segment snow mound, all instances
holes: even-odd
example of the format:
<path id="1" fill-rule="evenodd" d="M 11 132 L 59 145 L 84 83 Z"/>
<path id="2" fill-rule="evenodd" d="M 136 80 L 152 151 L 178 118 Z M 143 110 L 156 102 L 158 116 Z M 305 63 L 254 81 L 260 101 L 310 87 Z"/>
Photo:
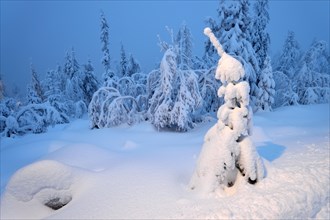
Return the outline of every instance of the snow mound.
<path id="1" fill-rule="evenodd" d="M 73 177 L 71 169 L 67 166 L 58 162 L 49 160 L 45 160 L 43 161 L 39 161 L 23 168 L 17 171 L 13 176 L 9 182 L 6 189 L 7 192 L 18 200 L 18 201 L 27 202 L 31 200 L 38 194 L 38 198 L 42 199 L 45 203 L 56 200 L 63 203 L 71 200 L 71 196 L 69 195 L 68 191 L 73 182 Z"/>

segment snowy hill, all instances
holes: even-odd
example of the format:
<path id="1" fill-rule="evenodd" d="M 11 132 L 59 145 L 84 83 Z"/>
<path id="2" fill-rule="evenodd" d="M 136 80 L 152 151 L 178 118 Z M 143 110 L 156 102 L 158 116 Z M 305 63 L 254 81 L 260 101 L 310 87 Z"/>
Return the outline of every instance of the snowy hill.
<path id="1" fill-rule="evenodd" d="M 104 219 L 220 219 L 242 218 L 247 219 L 320 218 L 329 219 L 330 207 L 329 166 L 329 104 L 320 105 L 298 106 L 281 108 L 269 113 L 259 113 L 254 116 L 254 130 L 253 139 L 264 162 L 267 173 L 265 179 L 255 185 L 250 185 L 241 178 L 233 187 L 209 196 L 201 196 L 189 190 L 188 185 L 206 132 L 216 121 L 205 123 L 186 133 L 158 132 L 148 123 L 141 123 L 131 127 L 123 126 L 90 131 L 87 119 L 77 120 L 70 124 L 56 126 L 47 133 L 14 138 L 1 138 L 1 219 L 13 218 L 32 219 L 87 219 L 91 218 Z M 53 206 L 54 210 L 46 206 Z M 55 202 L 59 207 L 54 207 Z"/>

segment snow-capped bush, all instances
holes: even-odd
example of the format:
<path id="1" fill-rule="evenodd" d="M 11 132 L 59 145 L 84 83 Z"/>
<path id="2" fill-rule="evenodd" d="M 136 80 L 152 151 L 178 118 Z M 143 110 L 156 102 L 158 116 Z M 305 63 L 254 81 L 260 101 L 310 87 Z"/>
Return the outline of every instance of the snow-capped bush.
<path id="1" fill-rule="evenodd" d="M 17 122 L 15 118 L 15 115 L 19 107 L 19 102 L 12 98 L 10 98 L 4 97 L 0 102 L 0 133 L 1 133 L 8 137 L 12 134 L 17 134 L 18 128 L 16 125 Z"/>
<path id="2" fill-rule="evenodd" d="M 135 98 L 131 96 L 122 96 L 119 91 L 114 88 L 110 87 L 101 87 L 98 91 L 94 93 L 93 97 L 89 106 L 88 111 L 90 122 L 90 128 L 101 128 L 115 126 L 121 124 L 126 123 L 130 125 L 137 122 L 141 121 L 143 118 L 143 113 L 140 111 L 139 106 Z"/>
<path id="3" fill-rule="evenodd" d="M 8 116 L 5 121 L 5 125 L 4 134 L 6 137 L 11 137 L 17 135 L 19 132 L 19 127 L 18 123 L 14 117 L 12 116 Z"/>
<path id="4" fill-rule="evenodd" d="M 24 107 L 18 112 L 16 117 L 19 127 L 19 132 L 22 134 L 33 132 L 31 133 L 41 133 L 46 131 L 48 126 L 58 124 L 69 123 L 67 116 L 58 112 L 55 108 L 51 106 L 47 103 L 41 104 L 30 104 Z"/>
<path id="5" fill-rule="evenodd" d="M 218 122 L 209 130 L 205 136 L 204 144 L 198 160 L 196 169 L 191 180 L 190 187 L 199 191 L 206 193 L 214 192 L 217 188 L 227 186 L 232 186 L 235 182 L 238 170 L 249 183 L 253 184 L 263 178 L 264 174 L 264 169 L 263 164 L 250 138 L 251 130 L 252 111 L 249 105 L 249 84 L 242 80 L 245 74 L 242 64 L 237 60 L 224 52 L 221 46 L 213 34 L 207 27 L 204 32 L 210 39 L 221 57 L 218 64 L 215 77 L 221 80 L 222 84 L 218 91 L 218 96 L 223 96 L 225 103 L 218 109 Z"/>

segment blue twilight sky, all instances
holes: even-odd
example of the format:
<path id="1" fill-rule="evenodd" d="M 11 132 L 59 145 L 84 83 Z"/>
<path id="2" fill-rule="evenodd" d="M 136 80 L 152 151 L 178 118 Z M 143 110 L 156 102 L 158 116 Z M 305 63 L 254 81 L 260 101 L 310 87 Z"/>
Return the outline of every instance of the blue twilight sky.
<path id="1" fill-rule="evenodd" d="M 206 38 L 203 34 L 205 18 L 210 16 L 216 18 L 217 13 L 218 1 L 5 1 L 1 0 L 1 73 L 8 87 L 14 84 L 19 86 L 22 92 L 26 92 L 26 85 L 30 80 L 31 75 L 29 65 L 31 61 L 35 66 L 38 73 L 43 76 L 47 70 L 56 68 L 57 63 L 62 64 L 67 50 L 74 46 L 78 62 L 82 64 L 87 62 L 88 58 L 92 60 L 96 74 L 100 77 L 103 71 L 100 61 L 102 55 L 99 37 L 100 33 L 100 10 L 104 11 L 110 27 L 110 51 L 112 60 L 118 60 L 119 56 L 120 45 L 122 41 L 127 53 L 132 53 L 140 63 L 144 72 L 149 72 L 162 57 L 158 44 L 158 33 L 165 41 L 170 38 L 164 26 L 170 26 L 176 32 L 184 21 L 191 30 L 194 40 L 194 53 L 202 56 L 203 44 Z M 277 53 L 281 48 L 288 30 L 293 30 L 303 49 L 307 48 L 314 38 L 329 41 L 329 0 L 297 1 L 278 1 L 272 0 L 270 4 L 270 22 L 268 26 L 271 37 L 271 54 Z"/>

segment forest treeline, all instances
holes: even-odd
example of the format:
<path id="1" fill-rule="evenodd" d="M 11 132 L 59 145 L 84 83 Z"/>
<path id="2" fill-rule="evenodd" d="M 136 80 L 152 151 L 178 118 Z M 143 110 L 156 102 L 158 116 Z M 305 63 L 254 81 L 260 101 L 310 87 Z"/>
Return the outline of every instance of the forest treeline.
<path id="1" fill-rule="evenodd" d="M 90 122 L 90 129 L 115 126 L 125 123 L 130 125 L 145 120 L 149 121 L 158 129 L 168 129 L 178 131 L 187 131 L 210 116 L 215 116 L 218 108 L 225 101 L 218 97 L 218 89 L 221 85 L 220 81 L 214 78 L 219 57 L 209 40 L 204 41 L 204 52 L 201 56 L 193 55 L 193 41 L 189 27 L 184 23 L 176 33 L 169 28 L 170 42 L 166 42 L 159 39 L 158 43 L 164 54 L 157 68 L 147 73 L 142 72 L 139 63 L 132 54 L 127 54 L 123 45 L 121 45 L 119 62 L 113 62 L 110 56 L 109 42 L 111 41 L 109 24 L 103 11 L 100 16 L 100 42 L 103 56 L 101 60 L 104 70 L 101 80 L 96 77 L 92 61 L 82 64 L 76 59 L 75 51 L 72 47 L 65 55 L 64 62 L 46 73 L 45 78 L 41 79 L 35 68 L 31 63 L 31 81 L 27 87 L 27 94 L 25 98 L 9 97 L 0 74 L 0 134 L 9 137 L 31 133 L 39 133 L 46 132 L 48 127 L 56 124 L 69 123 L 71 119 L 83 117 L 87 112 Z M 271 41 L 267 28 L 270 18 L 268 11 L 268 0 L 259 0 L 252 3 L 246 0 L 232 1 L 219 0 L 218 17 L 207 19 L 206 26 L 210 27 L 226 52 L 240 61 L 245 69 L 245 80 L 250 84 L 250 106 L 254 112 L 263 111 L 271 111 L 275 108 L 291 105 L 325 103 L 329 102 L 330 59 L 327 42 L 314 40 L 306 52 L 301 49 L 293 31 L 289 31 L 279 54 L 271 58 L 268 53 Z"/>

